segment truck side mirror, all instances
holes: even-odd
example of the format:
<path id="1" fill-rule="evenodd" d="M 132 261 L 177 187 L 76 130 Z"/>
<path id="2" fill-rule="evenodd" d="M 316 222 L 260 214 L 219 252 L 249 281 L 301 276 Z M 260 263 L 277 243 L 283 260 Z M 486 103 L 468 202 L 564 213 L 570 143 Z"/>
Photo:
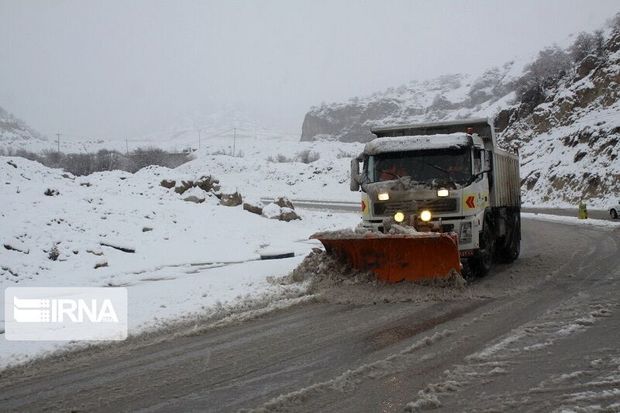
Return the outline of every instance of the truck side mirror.
<path id="1" fill-rule="evenodd" d="M 350 184 L 350 190 L 355 192 L 359 191 L 360 187 L 360 174 L 359 161 L 356 157 L 351 160 Z"/>

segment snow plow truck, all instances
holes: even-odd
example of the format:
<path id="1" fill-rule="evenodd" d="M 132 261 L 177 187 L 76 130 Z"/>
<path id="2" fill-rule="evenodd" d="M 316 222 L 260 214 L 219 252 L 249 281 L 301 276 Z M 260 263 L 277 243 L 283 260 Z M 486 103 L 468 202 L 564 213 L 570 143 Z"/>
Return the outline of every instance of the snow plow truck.
<path id="1" fill-rule="evenodd" d="M 365 145 L 364 152 L 351 161 L 351 191 L 361 191 L 362 222 L 355 231 L 319 233 L 312 236 L 322 242 L 327 252 L 347 261 L 354 269 L 373 271 L 379 279 L 389 282 L 412 281 L 450 277 L 456 272 L 460 274 L 465 270 L 472 274 L 481 275 L 488 273 L 495 261 L 512 262 L 519 256 L 521 236 L 519 156 L 498 148 L 492 119 L 471 119 L 465 120 L 378 128 L 370 131 L 378 137 Z"/>

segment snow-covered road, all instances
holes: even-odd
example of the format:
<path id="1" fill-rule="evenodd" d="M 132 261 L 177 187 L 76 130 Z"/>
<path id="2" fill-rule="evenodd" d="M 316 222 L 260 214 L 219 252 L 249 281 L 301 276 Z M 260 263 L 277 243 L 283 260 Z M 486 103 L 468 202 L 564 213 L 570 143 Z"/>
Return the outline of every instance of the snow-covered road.
<path id="1" fill-rule="evenodd" d="M 269 411 L 415 411 L 432 407 L 440 411 L 503 411 L 513 409 L 521 411 L 619 411 L 620 353 L 617 344 L 620 339 L 620 282 L 619 229 L 611 227 L 579 226 L 525 219 L 522 257 L 511 266 L 498 266 L 492 274 L 460 290 L 430 287 L 360 285 L 339 287 L 320 297 L 309 297 L 297 305 L 272 312 L 251 311 L 236 316 L 237 321 L 201 326 L 182 324 L 174 328 L 106 348 L 88 350 L 57 359 L 45 360 L 4 373 L 0 381 L 0 410 L 59 410 L 118 411 L 144 409 L 151 411 L 232 411 L 245 408 Z"/>

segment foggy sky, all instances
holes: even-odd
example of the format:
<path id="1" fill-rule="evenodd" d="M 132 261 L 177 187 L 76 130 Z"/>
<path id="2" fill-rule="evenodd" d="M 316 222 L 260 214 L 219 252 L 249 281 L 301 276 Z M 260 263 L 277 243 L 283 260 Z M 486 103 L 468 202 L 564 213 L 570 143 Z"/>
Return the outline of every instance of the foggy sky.
<path id="1" fill-rule="evenodd" d="M 213 113 L 236 104 L 268 125 L 299 133 L 304 114 L 311 105 L 364 95 L 416 79 L 425 79 L 446 73 L 476 73 L 519 56 L 530 55 L 555 42 L 565 42 L 569 34 L 597 29 L 620 9 L 618 0 L 420 1 L 335 1 L 329 0 L 181 1 L 54 1 L 0 0 L 0 105 L 49 136 L 59 131 L 71 136 L 125 137 L 153 132 L 178 124 L 179 119 Z"/>

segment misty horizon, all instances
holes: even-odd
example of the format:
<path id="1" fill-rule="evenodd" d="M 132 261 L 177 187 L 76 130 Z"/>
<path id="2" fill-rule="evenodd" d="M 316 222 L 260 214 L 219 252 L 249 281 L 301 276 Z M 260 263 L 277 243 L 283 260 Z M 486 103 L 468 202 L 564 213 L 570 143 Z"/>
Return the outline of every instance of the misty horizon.
<path id="1" fill-rule="evenodd" d="M 211 118 L 225 118 L 215 122 L 234 125 L 236 119 L 250 118 L 257 127 L 273 127 L 290 134 L 300 134 L 303 117 L 311 106 L 367 95 L 416 80 L 424 80 L 451 73 L 479 74 L 516 58 L 534 57 L 539 50 L 556 43 L 562 46 L 577 32 L 597 30 L 620 9 L 615 1 L 598 1 L 595 8 L 587 1 L 522 2 L 518 4 L 499 3 L 454 1 L 426 3 L 406 1 L 378 2 L 289 2 L 283 1 L 251 2 L 113 2 L 8 2 L 0 0 L 0 33 L 9 45 L 0 58 L 0 106 L 52 139 L 57 131 L 70 138 L 103 137 L 115 139 L 147 135 L 187 126 L 204 127 Z"/>

